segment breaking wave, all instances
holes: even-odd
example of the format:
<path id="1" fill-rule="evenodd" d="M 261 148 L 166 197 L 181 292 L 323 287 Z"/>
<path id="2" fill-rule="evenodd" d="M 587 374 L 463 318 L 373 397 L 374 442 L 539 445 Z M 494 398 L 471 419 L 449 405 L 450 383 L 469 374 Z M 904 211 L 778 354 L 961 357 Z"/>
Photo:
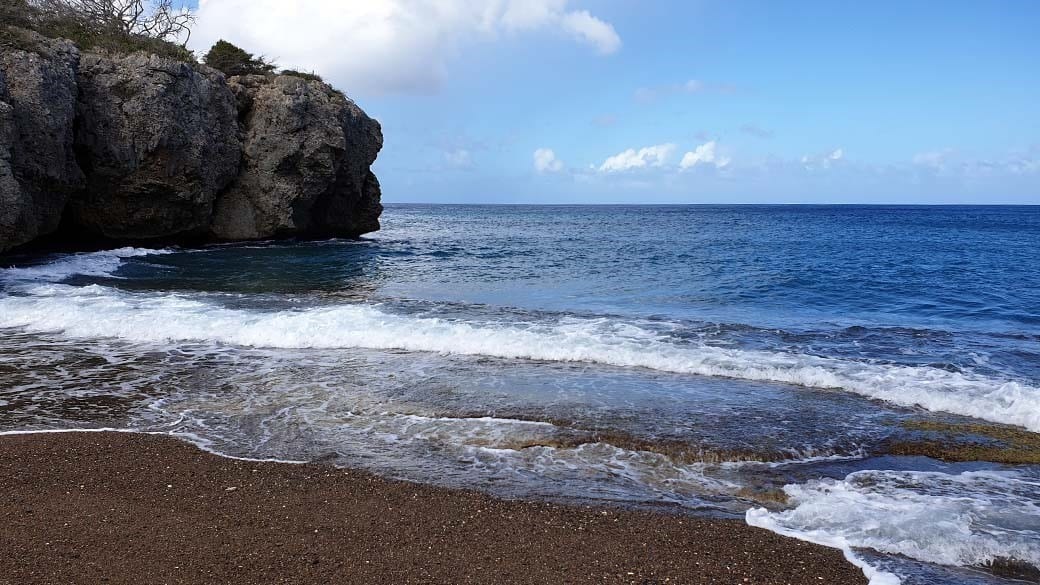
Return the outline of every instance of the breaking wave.
<path id="1" fill-rule="evenodd" d="M 43 266 L 8 269 L 0 274 L 10 293 L 0 296 L 0 327 L 21 328 L 35 332 L 55 332 L 75 338 L 116 338 L 141 342 L 205 342 L 267 348 L 352 348 L 389 349 L 516 359 L 594 363 L 612 366 L 643 368 L 676 373 L 784 383 L 824 389 L 838 389 L 908 407 L 919 407 L 1016 425 L 1040 433 L 1040 388 L 1024 382 L 989 378 L 927 366 L 894 365 L 782 352 L 724 347 L 678 341 L 665 333 L 618 319 L 563 317 L 550 322 L 470 320 L 393 313 L 379 304 L 351 304 L 271 311 L 230 308 L 190 293 L 128 292 L 100 285 L 72 286 L 60 282 L 73 274 L 113 275 L 124 258 L 166 252 L 126 248 L 118 250 L 71 256 Z"/>
<path id="2" fill-rule="evenodd" d="M 868 548 L 940 565 L 964 567 L 986 567 L 1002 561 L 1012 561 L 1040 568 L 1040 510 L 1036 498 L 1040 485 L 1040 476 L 1027 471 L 974 471 L 952 474 L 938 472 L 865 470 L 851 474 L 843 480 L 824 479 L 784 487 L 794 508 L 773 513 L 761 508 L 747 511 L 748 524 L 810 541 L 846 549 L 853 547 Z"/>

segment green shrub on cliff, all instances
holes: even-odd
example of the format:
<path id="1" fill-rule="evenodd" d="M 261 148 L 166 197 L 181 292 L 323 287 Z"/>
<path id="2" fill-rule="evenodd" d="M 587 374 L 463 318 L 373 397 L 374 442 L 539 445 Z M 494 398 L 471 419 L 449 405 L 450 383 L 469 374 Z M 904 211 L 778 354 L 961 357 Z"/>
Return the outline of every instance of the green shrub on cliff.
<path id="1" fill-rule="evenodd" d="M 303 72 L 295 70 L 289 69 L 285 69 L 280 72 L 281 75 L 287 75 L 301 78 L 306 80 L 313 81 L 323 82 L 324 81 L 321 76 L 313 72 Z"/>
<path id="2" fill-rule="evenodd" d="M 256 56 L 224 40 L 218 40 L 203 58 L 203 62 L 207 65 L 221 71 L 227 75 L 264 74 L 273 72 L 275 68 L 274 64 L 268 61 L 262 56 Z"/>

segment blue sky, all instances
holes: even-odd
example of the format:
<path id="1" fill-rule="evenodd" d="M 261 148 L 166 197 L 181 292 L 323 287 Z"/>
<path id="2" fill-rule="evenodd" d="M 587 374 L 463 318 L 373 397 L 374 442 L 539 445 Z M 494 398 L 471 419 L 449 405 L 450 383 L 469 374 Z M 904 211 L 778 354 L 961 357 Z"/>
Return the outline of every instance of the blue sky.
<path id="1" fill-rule="evenodd" d="M 284 0 L 203 0 L 193 47 L 199 50 L 221 36 L 288 66 L 316 69 L 384 124 L 385 146 L 375 167 L 388 202 L 684 203 L 751 202 L 1040 203 L 1040 2 L 1029 0 L 862 2 L 555 0 L 434 0 L 302 1 L 286 10 Z M 267 2 L 279 13 L 260 13 Z"/>

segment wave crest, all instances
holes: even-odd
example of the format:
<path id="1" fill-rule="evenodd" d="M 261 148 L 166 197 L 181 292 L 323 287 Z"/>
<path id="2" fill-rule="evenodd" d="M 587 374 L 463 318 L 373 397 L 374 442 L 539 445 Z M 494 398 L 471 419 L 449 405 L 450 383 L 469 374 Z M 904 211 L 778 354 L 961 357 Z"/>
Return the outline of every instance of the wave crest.
<path id="1" fill-rule="evenodd" d="M 142 342 L 208 342 L 268 348 L 358 348 L 402 350 L 564 362 L 583 362 L 677 373 L 793 384 L 815 388 L 838 389 L 908 407 L 918 407 L 1016 425 L 1040 433 L 1040 388 L 1022 382 L 989 378 L 934 367 L 883 364 L 782 352 L 731 348 L 681 342 L 661 332 L 619 319 L 566 317 L 553 322 L 481 321 L 394 314 L 377 305 L 351 304 L 293 310 L 263 311 L 228 308 L 187 295 L 168 293 L 131 293 L 97 285 L 76 287 L 54 283 L 72 274 L 112 274 L 126 257 L 170 252 L 127 248 L 107 252 L 72 256 L 45 266 L 6 270 L 2 278 L 19 282 L 16 293 L 0 297 L 0 327 L 18 327 L 37 332 L 57 332 L 76 338 L 117 338 Z"/>
<path id="2" fill-rule="evenodd" d="M 946 566 L 984 567 L 1008 558 L 1040 568 L 1040 513 L 1036 500 L 1040 478 L 1018 471 L 978 471 L 953 474 L 934 472 L 866 470 L 851 474 L 843 480 L 826 479 L 784 487 L 794 508 L 778 512 L 755 509 L 747 511 L 748 524 L 806 540 L 842 547 L 862 547 Z"/>

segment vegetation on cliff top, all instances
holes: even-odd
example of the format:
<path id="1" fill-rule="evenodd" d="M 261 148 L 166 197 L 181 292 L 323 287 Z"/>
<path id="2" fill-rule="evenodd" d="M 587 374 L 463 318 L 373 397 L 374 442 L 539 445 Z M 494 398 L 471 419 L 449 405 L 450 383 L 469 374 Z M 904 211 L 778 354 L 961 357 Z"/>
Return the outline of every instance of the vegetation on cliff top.
<path id="1" fill-rule="evenodd" d="M 315 72 L 305 72 L 289 69 L 285 69 L 280 72 L 281 75 L 287 75 L 301 78 L 310 81 L 324 82 L 323 78 Z"/>
<path id="2" fill-rule="evenodd" d="M 276 65 L 264 56 L 256 56 L 225 40 L 221 39 L 216 42 L 202 59 L 203 63 L 224 73 L 228 76 L 254 74 L 266 75 L 275 72 Z M 323 82 L 322 77 L 314 72 L 307 72 L 290 69 L 283 69 L 279 74 L 292 76 L 311 81 Z"/>
<path id="3" fill-rule="evenodd" d="M 192 13 L 174 4 L 175 0 L 0 0 L 0 45 L 37 52 L 41 49 L 38 38 L 26 31 L 34 31 L 45 37 L 68 39 L 84 50 L 100 50 L 120 54 L 144 52 L 192 63 L 198 62 L 195 54 L 185 46 L 195 17 Z M 250 74 L 272 75 L 276 68 L 274 62 L 261 55 L 257 56 L 221 38 L 202 58 L 202 62 L 230 76 Z M 279 73 L 313 81 L 324 81 L 317 73 L 286 69 Z"/>
<path id="4" fill-rule="evenodd" d="M 216 42 L 203 58 L 205 64 L 222 72 L 229 76 L 251 74 L 268 74 L 274 71 L 275 65 L 263 56 L 256 56 L 222 39 Z"/>
<path id="5" fill-rule="evenodd" d="M 142 51 L 193 63 L 196 61 L 193 53 L 185 47 L 194 17 L 190 12 L 173 7 L 173 0 L 18 0 L 0 0 L 0 21 L 5 25 L 0 30 L 0 44 L 36 51 L 32 37 L 21 32 L 17 28 L 32 30 L 46 37 L 69 39 L 82 49 L 128 53 Z"/>

